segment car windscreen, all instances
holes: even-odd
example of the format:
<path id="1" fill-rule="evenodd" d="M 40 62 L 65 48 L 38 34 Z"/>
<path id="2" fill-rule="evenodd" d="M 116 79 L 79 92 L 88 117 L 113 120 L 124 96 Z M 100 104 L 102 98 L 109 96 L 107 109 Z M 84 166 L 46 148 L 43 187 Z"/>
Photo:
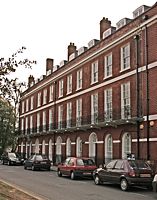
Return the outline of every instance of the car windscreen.
<path id="1" fill-rule="evenodd" d="M 44 155 L 36 155 L 35 159 L 39 161 L 41 161 L 46 159 L 48 158 Z"/>
<path id="2" fill-rule="evenodd" d="M 142 169 L 147 168 L 151 168 L 149 166 L 145 161 L 141 160 L 130 160 L 128 161 L 131 167 L 134 168 Z"/>

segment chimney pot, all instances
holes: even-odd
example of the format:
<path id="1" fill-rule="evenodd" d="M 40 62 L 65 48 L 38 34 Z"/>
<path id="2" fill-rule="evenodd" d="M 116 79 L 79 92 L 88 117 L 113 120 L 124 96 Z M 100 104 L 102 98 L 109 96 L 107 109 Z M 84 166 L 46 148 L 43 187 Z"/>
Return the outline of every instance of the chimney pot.
<path id="1" fill-rule="evenodd" d="M 53 59 L 49 58 L 47 58 L 46 61 L 46 72 L 53 69 Z"/>

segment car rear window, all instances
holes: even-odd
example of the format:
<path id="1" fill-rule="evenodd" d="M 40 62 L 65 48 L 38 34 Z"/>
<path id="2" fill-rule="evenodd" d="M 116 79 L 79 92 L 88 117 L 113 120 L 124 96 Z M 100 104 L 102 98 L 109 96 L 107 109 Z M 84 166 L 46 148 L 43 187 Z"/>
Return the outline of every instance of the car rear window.
<path id="1" fill-rule="evenodd" d="M 16 158 L 16 154 L 14 153 L 9 153 L 8 156 L 12 158 Z"/>
<path id="2" fill-rule="evenodd" d="M 130 160 L 129 163 L 132 168 L 140 168 L 138 169 L 143 168 L 141 169 L 145 168 L 149 168 L 149 166 L 145 161 L 139 160 Z"/>
<path id="3" fill-rule="evenodd" d="M 94 161 L 91 159 L 77 159 L 77 165 L 80 166 L 89 166 L 94 165 Z"/>

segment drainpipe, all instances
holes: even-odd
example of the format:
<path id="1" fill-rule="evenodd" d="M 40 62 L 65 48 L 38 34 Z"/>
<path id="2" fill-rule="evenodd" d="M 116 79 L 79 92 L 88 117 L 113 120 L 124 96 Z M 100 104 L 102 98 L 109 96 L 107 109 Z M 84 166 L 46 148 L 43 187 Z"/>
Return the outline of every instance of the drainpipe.
<path id="1" fill-rule="evenodd" d="M 134 37 L 135 41 L 135 60 L 136 64 L 135 62 L 136 68 L 136 111 L 137 119 L 136 123 L 137 139 L 137 159 L 141 158 L 140 157 L 140 145 L 139 141 L 140 137 L 140 124 L 139 120 L 140 114 L 140 99 L 139 84 L 140 84 L 139 81 L 139 70 L 138 72 L 139 66 L 139 35 L 135 35 Z"/>
<path id="2" fill-rule="evenodd" d="M 150 133 L 149 118 L 149 76 L 148 61 L 148 37 L 147 26 L 145 26 L 145 58 L 146 74 L 146 115 L 147 131 L 147 160 L 150 160 L 150 146 L 149 141 Z"/>
<path id="3" fill-rule="evenodd" d="M 56 133 L 57 123 L 56 125 L 57 121 L 56 115 L 57 117 L 56 112 L 56 94 L 57 96 L 56 91 L 57 87 L 56 89 L 57 83 L 55 80 L 54 85 L 54 113 L 53 117 L 54 121 L 54 129 L 53 142 L 54 146 L 53 144 L 53 164 L 56 164 Z"/>

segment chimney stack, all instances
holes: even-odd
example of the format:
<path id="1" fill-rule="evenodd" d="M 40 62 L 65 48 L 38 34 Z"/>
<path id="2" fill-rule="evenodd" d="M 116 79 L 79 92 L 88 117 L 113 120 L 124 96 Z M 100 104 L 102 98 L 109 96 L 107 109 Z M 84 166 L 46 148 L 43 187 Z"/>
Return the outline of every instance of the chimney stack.
<path id="1" fill-rule="evenodd" d="M 68 62 L 69 60 L 69 56 L 74 53 L 76 53 L 76 45 L 75 47 L 74 43 L 70 43 L 70 45 L 68 47 Z"/>
<path id="2" fill-rule="evenodd" d="M 46 61 L 46 72 L 50 70 L 52 71 L 53 67 L 53 59 L 49 58 L 47 58 Z"/>
<path id="3" fill-rule="evenodd" d="M 28 87 L 30 87 L 33 82 L 34 85 L 35 82 L 33 74 L 32 76 L 31 74 L 28 78 Z"/>
<path id="4" fill-rule="evenodd" d="M 100 22 L 100 40 L 103 39 L 103 32 L 110 28 L 111 28 L 111 21 L 107 20 L 109 19 L 104 17 L 103 18 Z"/>

